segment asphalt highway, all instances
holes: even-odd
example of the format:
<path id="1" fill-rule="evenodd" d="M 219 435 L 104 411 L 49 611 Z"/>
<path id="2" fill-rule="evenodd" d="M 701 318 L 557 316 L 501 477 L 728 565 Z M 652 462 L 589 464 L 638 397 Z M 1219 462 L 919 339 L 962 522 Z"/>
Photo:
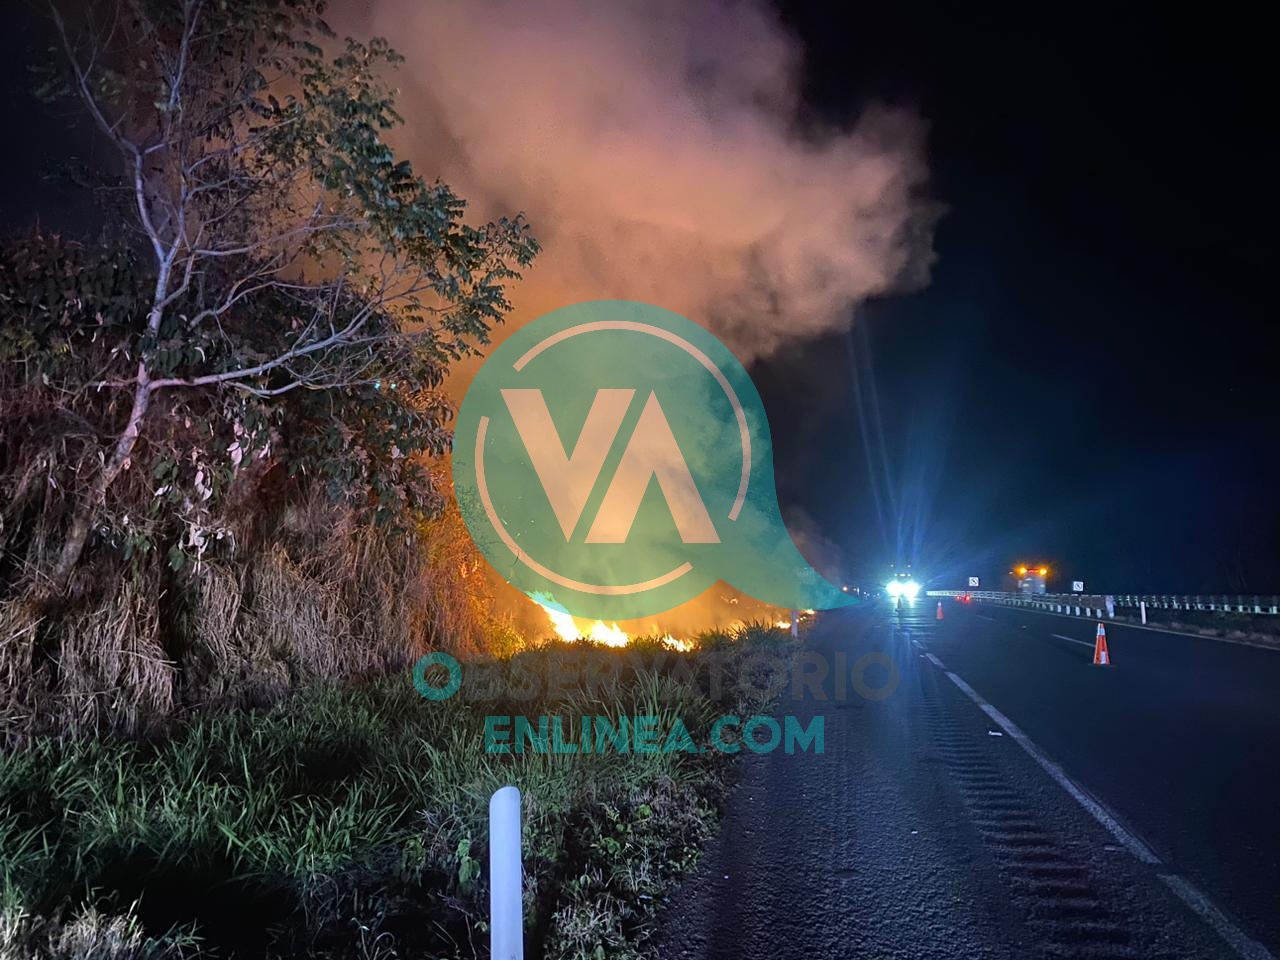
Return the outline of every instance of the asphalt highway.
<path id="1" fill-rule="evenodd" d="M 824 615 L 805 642 L 811 656 L 833 666 L 874 654 L 863 674 L 871 699 L 827 676 L 819 688 L 787 690 L 776 712 L 825 720 L 824 753 L 746 754 L 719 833 L 696 873 L 673 898 L 660 934 L 659 956 L 674 958 L 1083 958 L 1269 958 L 1280 955 L 1280 652 L 1109 624 L 1110 668 L 1091 665 L 1095 622 L 946 600 L 942 621 L 923 599 L 899 616 L 887 603 Z"/>

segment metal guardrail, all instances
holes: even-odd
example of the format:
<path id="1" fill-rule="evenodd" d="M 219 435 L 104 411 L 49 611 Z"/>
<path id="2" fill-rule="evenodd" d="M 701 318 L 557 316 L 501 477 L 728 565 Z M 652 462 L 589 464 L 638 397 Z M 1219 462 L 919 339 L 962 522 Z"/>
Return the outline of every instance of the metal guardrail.
<path id="1" fill-rule="evenodd" d="M 1280 596 L 1182 595 L 1110 594 L 1113 608 L 1152 609 L 1229 612 L 1250 615 L 1280 615 Z M 987 600 L 1017 606 L 1029 606 L 1088 616 L 1102 616 L 1107 607 L 1107 595 L 1089 594 L 1042 594 L 1030 596 L 1002 591 L 931 590 L 926 593 L 931 597 L 948 597 L 969 596 L 977 600 Z"/>
<path id="2" fill-rule="evenodd" d="M 1102 595 L 1084 595 L 1080 594 L 1060 595 L 1041 594 L 1032 596 L 1007 592 L 962 590 L 950 591 L 936 591 L 927 591 L 928 597 L 956 597 L 967 596 L 977 600 L 990 601 L 1009 606 L 1028 607 L 1064 614 L 1094 618 L 1102 618 L 1110 616 L 1107 612 L 1106 597 Z"/>
<path id="3" fill-rule="evenodd" d="M 1280 615 L 1280 596 L 1182 595 L 1145 595 L 1123 594 L 1115 596 L 1115 605 L 1125 607 L 1137 607 L 1143 604 L 1149 609 L 1197 610 L 1239 613 L 1257 615 Z"/>

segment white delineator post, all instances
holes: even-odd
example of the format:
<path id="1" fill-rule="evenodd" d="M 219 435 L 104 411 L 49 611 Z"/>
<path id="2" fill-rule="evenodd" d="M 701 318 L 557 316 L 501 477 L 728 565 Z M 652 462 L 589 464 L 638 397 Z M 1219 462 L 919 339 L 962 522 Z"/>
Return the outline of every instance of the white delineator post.
<path id="1" fill-rule="evenodd" d="M 793 639 L 798 639 L 798 631 L 799 615 L 798 610 L 793 609 L 790 613 L 790 634 Z"/>
<path id="2" fill-rule="evenodd" d="M 493 794 L 489 803 L 489 838 L 491 955 L 494 960 L 523 960 L 522 880 L 520 791 L 514 786 L 503 786 Z"/>
<path id="3" fill-rule="evenodd" d="M 1147 622 L 1146 606 L 1145 601 L 1140 601 L 1140 611 L 1141 623 L 1145 625 Z"/>

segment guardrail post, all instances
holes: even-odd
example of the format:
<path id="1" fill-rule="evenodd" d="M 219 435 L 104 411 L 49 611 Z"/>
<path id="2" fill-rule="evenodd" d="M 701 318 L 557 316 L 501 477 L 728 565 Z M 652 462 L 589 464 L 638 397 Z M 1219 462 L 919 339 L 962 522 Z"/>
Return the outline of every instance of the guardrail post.
<path id="1" fill-rule="evenodd" d="M 490 892 L 491 957 L 495 960 L 523 960 L 522 880 L 520 791 L 514 786 L 504 786 L 494 793 L 489 801 Z"/>

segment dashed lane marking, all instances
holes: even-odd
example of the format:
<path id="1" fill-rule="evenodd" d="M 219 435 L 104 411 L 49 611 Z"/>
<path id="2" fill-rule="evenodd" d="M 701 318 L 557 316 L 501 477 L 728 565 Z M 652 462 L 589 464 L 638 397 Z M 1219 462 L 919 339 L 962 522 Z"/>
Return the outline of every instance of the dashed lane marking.
<path id="1" fill-rule="evenodd" d="M 1085 646 L 1091 648 L 1095 646 L 1094 642 L 1086 641 L 1058 634 L 1051 634 L 1052 637 Z"/>
<path id="2" fill-rule="evenodd" d="M 1280 650 L 1274 643 L 1260 642 L 1243 639 L 1196 633 L 1160 625 L 1135 623 L 1109 618 L 1099 622 L 1109 622 L 1110 626 L 1119 629 L 1129 629 L 1160 633 L 1203 640 L 1276 651 Z M 1010 612 L 1064 618 L 1076 621 L 1098 622 L 1095 618 L 1028 607 L 1009 607 L 1004 609 Z"/>

